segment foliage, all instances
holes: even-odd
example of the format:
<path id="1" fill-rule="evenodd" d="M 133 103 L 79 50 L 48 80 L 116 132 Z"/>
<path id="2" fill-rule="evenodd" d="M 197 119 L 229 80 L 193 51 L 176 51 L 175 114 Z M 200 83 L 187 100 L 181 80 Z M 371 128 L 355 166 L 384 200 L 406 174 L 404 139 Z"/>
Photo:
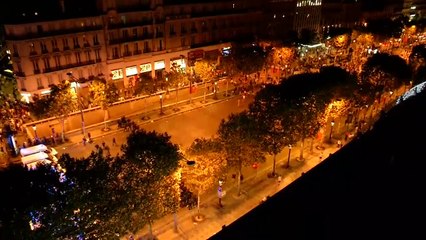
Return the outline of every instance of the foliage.
<path id="1" fill-rule="evenodd" d="M 415 85 L 422 82 L 426 79 L 426 45 L 424 44 L 419 44 L 421 45 L 414 46 L 409 57 L 409 65 L 411 68 L 413 75 L 413 84 Z"/>
<path id="2" fill-rule="evenodd" d="M 252 44 L 249 46 L 245 46 L 238 44 L 234 44 L 232 48 L 231 54 L 232 58 L 235 62 L 236 69 L 240 72 L 244 74 L 249 74 L 260 71 L 264 67 L 266 60 L 267 53 L 258 45 Z"/>
<path id="3" fill-rule="evenodd" d="M 219 178 L 221 173 L 223 173 L 226 165 L 226 161 L 221 153 L 221 148 L 220 144 L 217 140 L 207 139 L 196 139 L 186 152 L 187 154 L 187 159 L 195 160 L 195 165 L 190 166 L 184 162 L 182 164 L 182 179 L 185 186 L 193 193 L 198 196 L 198 198 L 208 190 L 212 188 Z M 199 209 L 199 201 L 198 203 L 198 211 Z"/>
<path id="4" fill-rule="evenodd" d="M 0 127 L 7 123 L 14 117 L 21 118 L 20 114 L 22 109 L 24 108 L 24 104 L 20 101 L 20 97 L 21 97 L 17 88 L 17 84 L 14 75 L 8 75 L 0 74 L 0 107 L 1 105 L 0 112 Z"/>
<path id="5" fill-rule="evenodd" d="M 411 77 L 411 73 L 410 69 L 405 61 L 400 57 L 395 55 L 391 55 L 383 53 L 372 55 L 363 66 L 360 78 L 361 84 L 366 90 L 370 92 L 370 95 L 374 95 L 378 93 L 382 94 L 384 92 L 392 91 L 398 88 L 404 84 L 408 83 Z"/>
<path id="6" fill-rule="evenodd" d="M 155 79 L 153 79 L 151 75 L 143 74 L 141 73 L 135 84 L 134 94 L 136 95 L 141 94 L 151 95 L 157 91 L 158 85 Z"/>
<path id="7" fill-rule="evenodd" d="M 199 60 L 201 61 L 196 61 L 194 65 L 194 70 L 196 77 L 200 79 L 204 82 L 206 82 L 212 80 L 215 76 L 215 71 L 214 73 L 215 67 L 215 63 L 205 60 Z"/>
<path id="8" fill-rule="evenodd" d="M 19 165 L 13 165 L 0 171 L 0 190 L 5 197 L 0 198 L 0 239 L 52 239 L 51 234 L 41 230 L 40 228 L 33 231 L 30 228 L 30 221 L 32 221 L 34 228 L 40 227 L 40 223 L 44 225 L 43 219 L 50 215 L 57 215 L 58 206 L 54 204 L 58 201 L 64 200 L 62 193 L 62 187 L 59 181 L 58 173 L 52 170 L 49 165 L 45 166 L 41 165 L 35 170 L 28 171 L 27 169 Z"/>
<path id="9" fill-rule="evenodd" d="M 33 102 L 30 102 L 29 107 L 30 113 L 38 119 L 46 118 L 50 116 L 49 111 L 50 104 L 52 100 L 51 100 L 49 96 L 41 97 L 38 95 L 34 95 L 33 98 Z"/>
<path id="10" fill-rule="evenodd" d="M 101 79 L 96 79 L 90 84 L 89 91 L 90 96 L 92 105 L 97 106 L 101 106 L 101 108 L 105 109 L 110 105 L 115 102 L 119 100 L 117 99 L 119 98 L 116 86 L 112 83 L 107 83 L 105 80 Z"/>
<path id="11" fill-rule="evenodd" d="M 294 48 L 284 47 L 276 47 L 271 50 L 268 54 L 267 60 L 268 64 L 278 66 L 290 65 L 296 58 L 296 51 Z"/>
<path id="12" fill-rule="evenodd" d="M 240 178 L 243 165 L 244 166 L 249 166 L 256 162 L 264 162 L 265 158 L 262 150 L 257 140 L 258 132 L 255 130 L 259 129 L 256 127 L 257 123 L 250 118 L 248 113 L 245 111 L 238 114 L 231 114 L 226 121 L 222 119 L 218 131 L 219 140 L 222 144 L 224 154 L 227 160 L 227 164 L 238 172 L 238 194 L 240 194 Z"/>

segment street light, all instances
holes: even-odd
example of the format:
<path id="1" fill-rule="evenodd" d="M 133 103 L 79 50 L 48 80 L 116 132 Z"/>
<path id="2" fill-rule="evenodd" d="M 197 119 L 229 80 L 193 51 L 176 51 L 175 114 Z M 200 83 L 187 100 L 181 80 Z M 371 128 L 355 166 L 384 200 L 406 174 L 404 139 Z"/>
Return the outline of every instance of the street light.
<path id="1" fill-rule="evenodd" d="M 332 135 L 333 129 L 335 123 L 333 119 L 331 122 L 330 134 L 329 137 L 329 141 L 331 142 Z"/>
<path id="2" fill-rule="evenodd" d="M 289 151 L 288 152 L 288 158 L 286 168 L 289 168 L 290 166 L 290 158 L 291 154 L 292 146 L 290 143 L 288 146 Z"/>
<path id="3" fill-rule="evenodd" d="M 217 96 L 217 85 L 218 85 L 217 81 L 215 81 L 214 86 L 214 99 L 217 100 L 218 99 Z"/>
<path id="4" fill-rule="evenodd" d="M 160 115 L 163 115 L 164 114 L 163 109 L 163 95 L 161 95 L 163 94 L 159 95 L 160 101 Z"/>
<path id="5" fill-rule="evenodd" d="M 32 127 L 35 135 L 35 139 L 38 139 L 37 133 L 36 129 L 37 131 L 37 129 L 36 125 L 33 125 Z"/>
<path id="6" fill-rule="evenodd" d="M 77 79 L 73 76 L 72 72 L 68 72 L 67 74 L 72 81 L 76 83 L 76 87 L 75 88 L 77 97 L 77 101 L 79 105 L 81 117 L 81 122 L 83 138 L 86 138 L 86 134 L 85 127 L 84 119 L 83 106 L 81 100 L 78 99 L 79 95 L 78 97 L 78 79 Z"/>

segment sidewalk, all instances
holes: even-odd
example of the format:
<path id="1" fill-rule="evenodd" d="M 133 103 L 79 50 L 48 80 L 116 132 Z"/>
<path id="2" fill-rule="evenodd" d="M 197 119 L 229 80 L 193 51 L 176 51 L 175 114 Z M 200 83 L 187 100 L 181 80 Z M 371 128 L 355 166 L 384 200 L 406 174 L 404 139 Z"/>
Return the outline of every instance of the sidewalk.
<path id="1" fill-rule="evenodd" d="M 207 195 L 202 197 L 202 204 L 200 212 L 205 215 L 205 220 L 197 223 L 193 221 L 193 217 L 197 212 L 197 208 L 190 210 L 186 209 L 182 209 L 177 213 L 178 225 L 178 232 L 174 232 L 174 222 L 173 215 L 166 216 L 154 223 L 153 228 L 153 233 L 157 239 L 161 240 L 178 239 L 207 239 L 219 231 L 224 225 L 228 225 L 248 212 L 260 204 L 264 197 L 271 196 L 285 187 L 315 166 L 321 162 L 319 157 L 321 152 L 323 153 L 323 159 L 338 149 L 335 146 L 323 145 L 327 147 L 323 151 L 314 150 L 311 154 L 308 147 L 305 148 L 305 158 L 302 162 L 297 160 L 296 155 L 299 155 L 300 147 L 293 148 L 294 153 L 291 158 L 290 168 L 284 168 L 287 160 L 287 153 L 286 149 L 277 160 L 276 168 L 276 172 L 282 176 L 282 180 L 279 184 L 276 178 L 268 178 L 267 175 L 272 169 L 272 157 L 269 156 L 264 167 L 257 172 L 252 169 L 246 169 L 244 181 L 241 186 L 242 194 L 237 196 L 236 183 L 225 182 L 224 188 L 227 192 L 226 196 L 222 199 L 223 208 L 218 208 L 218 201 L 215 188 Z M 148 229 L 146 226 L 136 234 L 134 238 L 143 240 L 148 239 Z"/>

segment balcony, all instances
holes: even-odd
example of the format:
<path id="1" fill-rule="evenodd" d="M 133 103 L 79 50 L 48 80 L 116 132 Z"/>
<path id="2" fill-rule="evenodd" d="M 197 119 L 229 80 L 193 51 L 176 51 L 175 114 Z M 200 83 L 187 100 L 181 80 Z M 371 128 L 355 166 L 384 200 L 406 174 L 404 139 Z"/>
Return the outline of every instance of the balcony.
<path id="1" fill-rule="evenodd" d="M 153 38 L 153 34 L 143 34 L 143 35 L 128 37 L 119 38 L 115 39 L 110 39 L 109 42 L 110 45 L 119 44 L 129 42 L 133 42 L 143 40 L 151 39 Z"/>
<path id="2" fill-rule="evenodd" d="M 51 72 L 58 71 L 71 68 L 79 67 L 89 65 L 94 64 L 99 61 L 98 60 L 88 60 L 90 61 L 85 61 L 83 62 L 70 64 L 58 66 L 56 67 L 47 68 L 43 70 L 43 73 L 47 73 Z M 100 58 L 99 60 L 100 63 Z"/>
<path id="3" fill-rule="evenodd" d="M 34 72 L 34 74 L 40 74 L 42 72 L 38 69 L 35 69 Z"/>
<path id="4" fill-rule="evenodd" d="M 90 48 L 90 44 L 88 43 L 84 43 L 83 47 L 86 48 Z"/>
<path id="5" fill-rule="evenodd" d="M 150 53 L 152 50 L 149 48 L 145 48 L 143 52 L 144 53 Z"/>
<path id="6" fill-rule="evenodd" d="M 15 75 L 18 77 L 25 77 L 25 73 L 23 72 L 15 72 Z"/>
<path id="7" fill-rule="evenodd" d="M 185 29 L 181 29 L 181 33 L 182 35 L 187 33 L 188 31 Z"/>
<path id="8" fill-rule="evenodd" d="M 63 49 L 63 51 L 70 51 L 71 50 L 69 46 L 64 46 Z"/>
<path id="9" fill-rule="evenodd" d="M 129 50 L 128 52 L 124 52 L 123 55 L 123 57 L 127 57 L 132 56 L 132 54 Z"/>
<path id="10" fill-rule="evenodd" d="M 6 38 L 9 40 L 24 40 L 29 39 L 42 38 L 52 36 L 63 35 L 77 33 L 93 31 L 98 31 L 103 29 L 104 28 L 100 25 L 96 25 L 98 26 L 91 26 L 79 27 L 67 29 L 54 30 L 43 32 L 31 33 L 20 35 L 8 35 Z"/>
<path id="11" fill-rule="evenodd" d="M 53 52 L 60 52 L 59 48 L 55 47 L 57 48 L 53 48 Z"/>
<path id="12" fill-rule="evenodd" d="M 30 54 L 30 56 L 34 56 L 38 55 L 37 51 L 31 51 Z"/>
<path id="13" fill-rule="evenodd" d="M 151 25 L 153 24 L 153 20 L 151 19 L 145 19 L 141 20 L 132 22 L 121 23 L 123 22 L 117 23 L 113 23 L 108 25 L 108 29 L 112 29 L 129 28 L 138 26 L 142 26 Z"/>
<path id="14" fill-rule="evenodd" d="M 133 55 L 137 55 L 142 54 L 142 51 L 140 50 L 135 50 L 134 52 L 133 50 Z"/>

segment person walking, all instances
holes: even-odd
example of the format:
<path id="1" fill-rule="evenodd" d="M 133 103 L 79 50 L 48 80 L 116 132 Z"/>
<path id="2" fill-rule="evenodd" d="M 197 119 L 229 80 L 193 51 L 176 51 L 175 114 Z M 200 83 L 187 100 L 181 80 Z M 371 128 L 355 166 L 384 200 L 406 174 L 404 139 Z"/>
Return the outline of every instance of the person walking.
<path id="1" fill-rule="evenodd" d="M 116 140 L 114 136 L 112 140 L 112 145 L 115 146 L 116 146 Z"/>

